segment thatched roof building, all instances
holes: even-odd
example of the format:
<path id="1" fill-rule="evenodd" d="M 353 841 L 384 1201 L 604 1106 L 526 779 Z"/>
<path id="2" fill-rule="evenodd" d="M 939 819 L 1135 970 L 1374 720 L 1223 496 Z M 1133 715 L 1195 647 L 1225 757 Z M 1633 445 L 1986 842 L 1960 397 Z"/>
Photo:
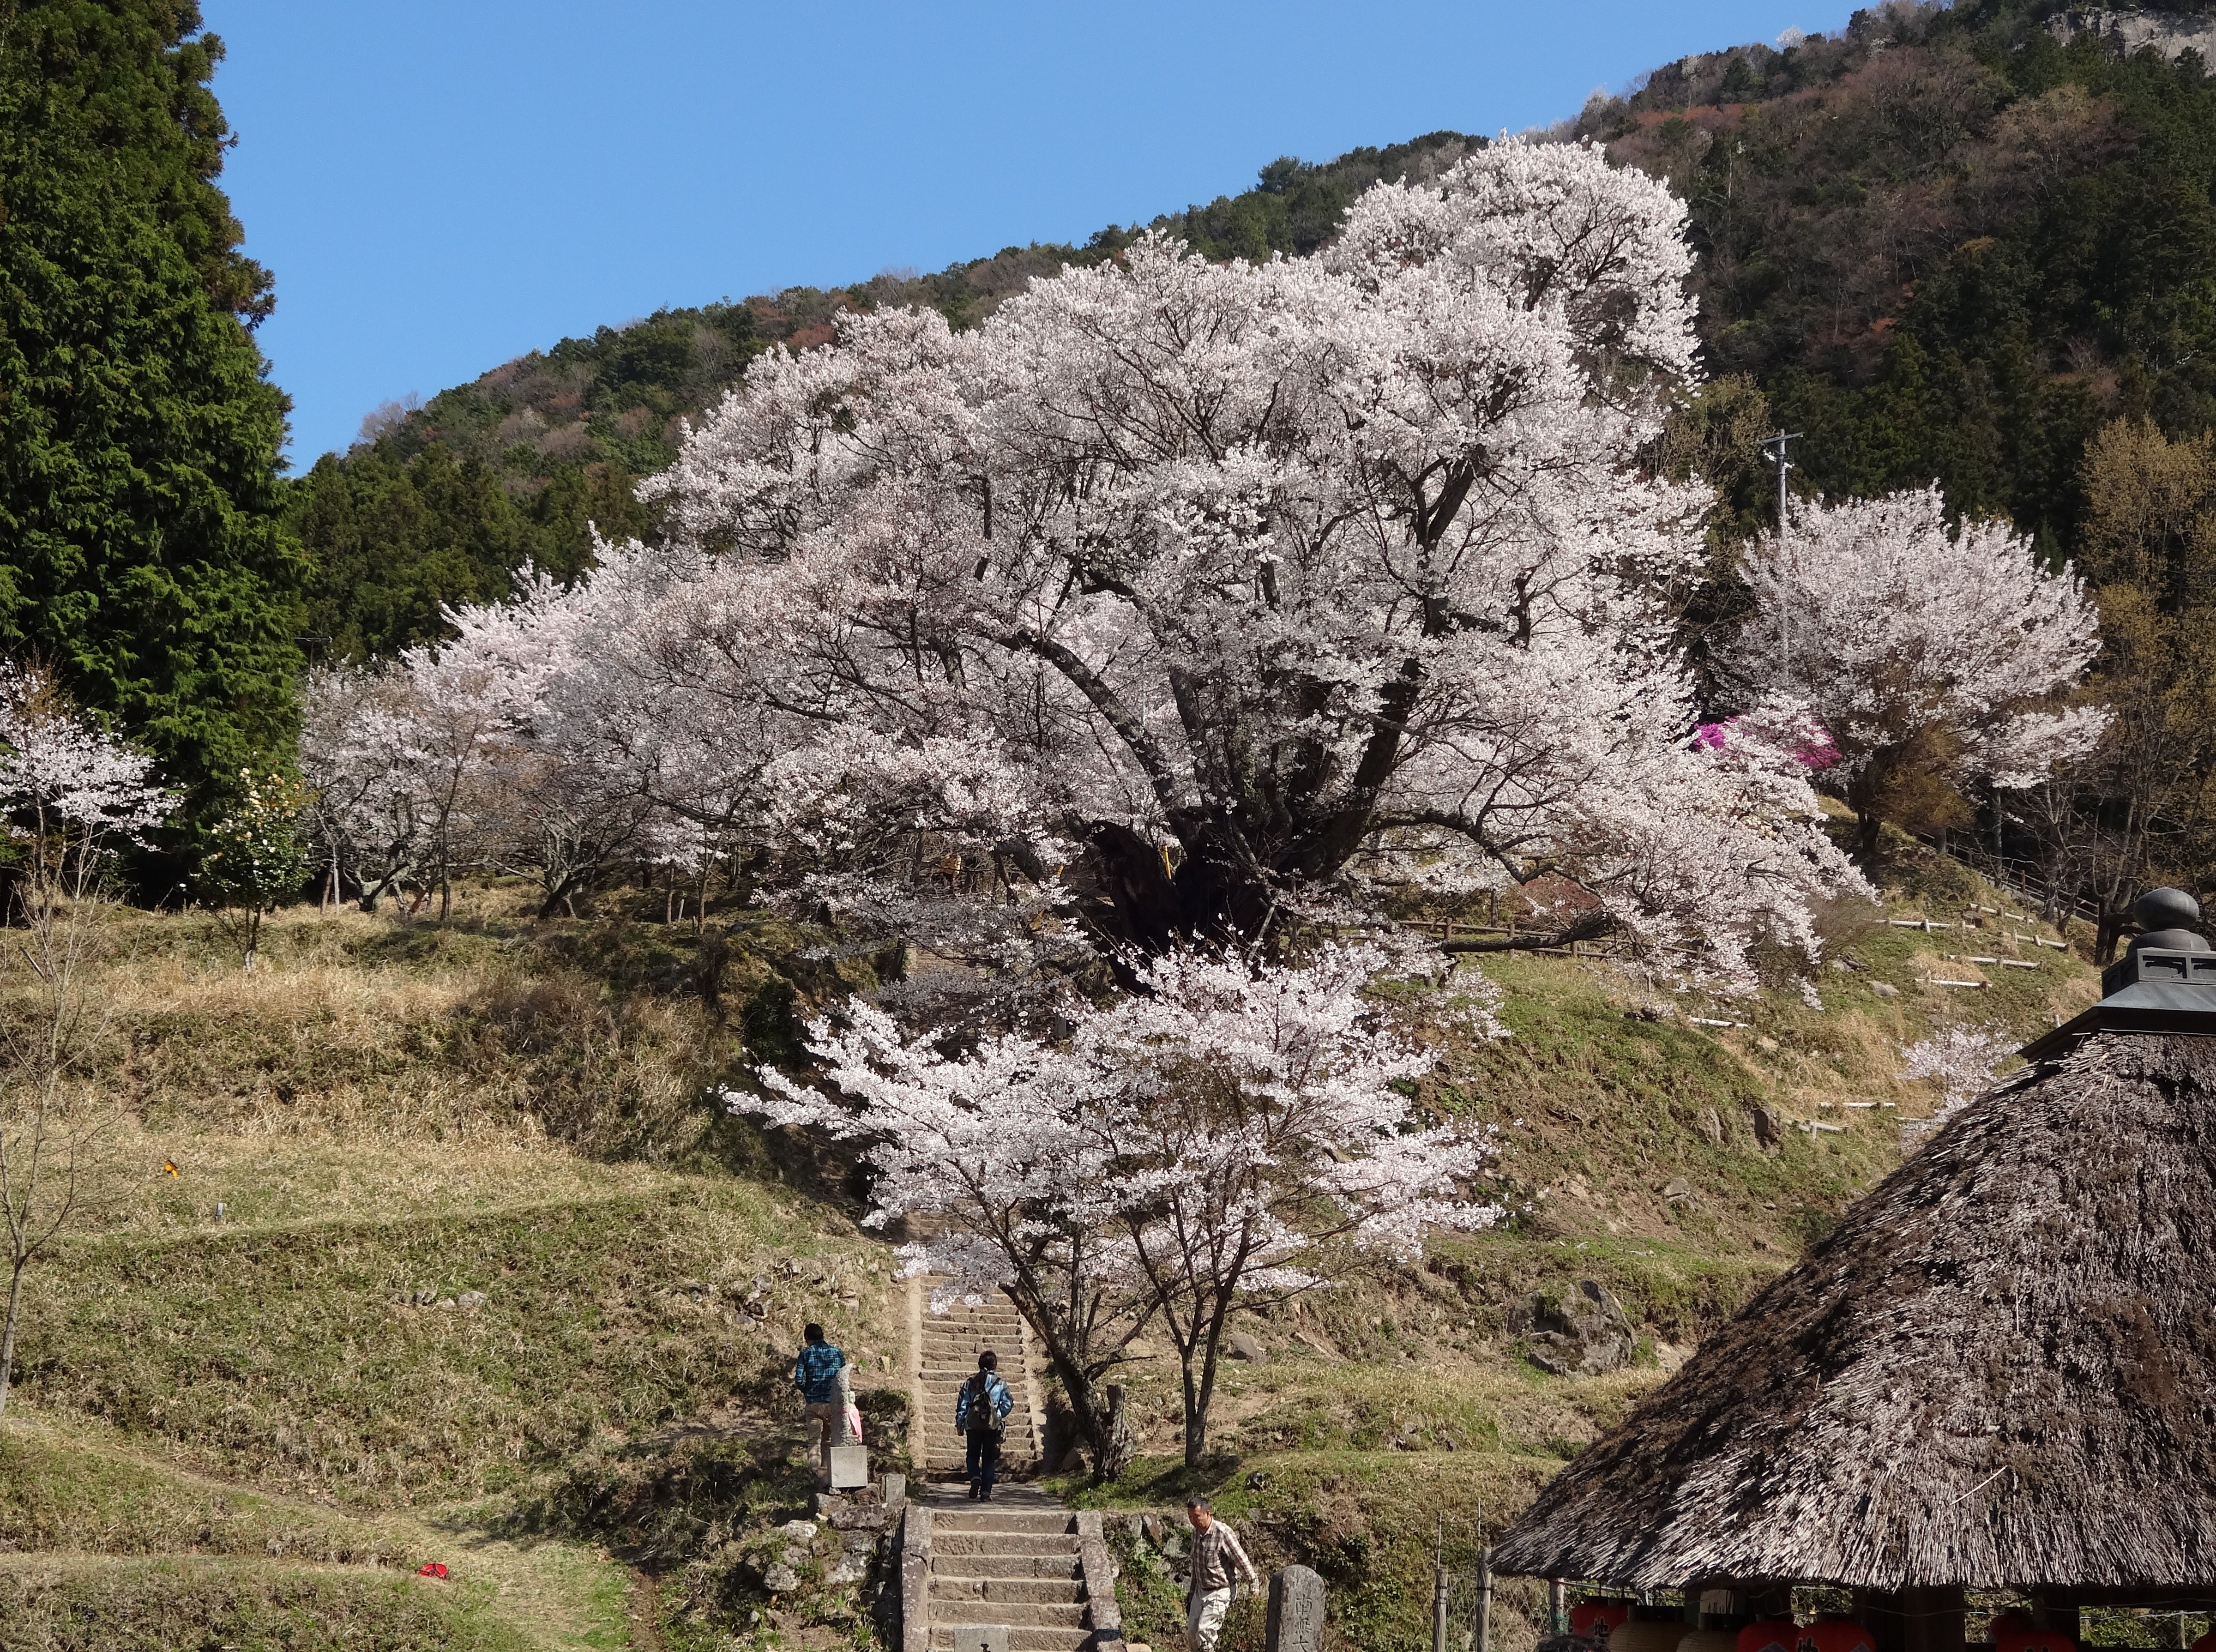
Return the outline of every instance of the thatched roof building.
<path id="1" fill-rule="evenodd" d="M 1964 1109 L 1792 1270 L 1771 1284 L 1623 1424 L 1553 1479 L 1495 1549 L 1501 1570 L 1637 1587 L 1758 1587 L 1823 1581 L 1877 1593 L 2012 1587 L 2061 1601 L 2161 1604 L 2216 1596 L 2216 991 L 2195 974 L 2216 964 L 2202 940 L 2170 933 L 2111 971 L 2109 999 L 2030 1049 L 2028 1071 Z"/>

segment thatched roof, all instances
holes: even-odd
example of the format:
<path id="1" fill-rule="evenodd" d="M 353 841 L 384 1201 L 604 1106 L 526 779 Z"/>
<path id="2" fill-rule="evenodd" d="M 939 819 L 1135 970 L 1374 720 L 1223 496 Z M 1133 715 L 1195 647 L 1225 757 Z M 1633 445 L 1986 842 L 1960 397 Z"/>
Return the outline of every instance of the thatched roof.
<path id="1" fill-rule="evenodd" d="M 1803 1262 L 1775 1281 L 1625 1421 L 1554 1477 L 1497 1547 L 1503 1570 L 1637 1586 L 1798 1581 L 1887 1590 L 1918 1586 L 2171 1587 L 2216 1584 L 2216 1037 L 2103 1032 L 1968 1106 L 1861 1203 Z"/>

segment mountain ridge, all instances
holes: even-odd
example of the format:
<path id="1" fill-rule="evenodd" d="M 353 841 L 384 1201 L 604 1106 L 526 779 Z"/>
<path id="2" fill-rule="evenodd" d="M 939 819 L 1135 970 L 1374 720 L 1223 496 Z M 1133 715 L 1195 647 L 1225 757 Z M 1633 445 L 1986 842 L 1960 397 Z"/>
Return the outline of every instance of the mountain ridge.
<path id="1" fill-rule="evenodd" d="M 1688 204 L 1708 389 L 1680 413 L 1655 462 L 1700 472 L 1720 488 L 1717 543 L 1727 546 L 1769 521 L 1776 506 L 1750 433 L 1780 422 L 1807 433 L 1797 482 L 1812 494 L 1867 496 L 1941 480 L 1953 511 L 2009 516 L 2056 560 L 2071 555 L 2084 505 L 2078 471 L 2094 433 L 2117 417 L 2145 417 L 2174 435 L 2216 424 L 2216 89 L 2198 52 L 2143 48 L 2087 21 L 2155 14 L 2090 13 L 2038 0 L 1887 0 L 1837 31 L 1682 57 L 1538 135 L 1604 145 L 1614 160 L 1664 176 Z M 1114 257 L 1142 231 L 1111 225 L 1084 243 L 1016 246 L 942 270 L 670 310 L 524 354 L 391 420 L 345 454 L 327 454 L 293 484 L 293 522 L 319 564 L 307 629 L 319 657 L 381 655 L 442 634 L 441 605 L 498 599 L 526 566 L 569 580 L 589 564 L 591 534 L 652 537 L 657 524 L 635 484 L 674 459 L 684 422 L 711 408 L 761 349 L 827 342 L 840 312 L 915 302 L 970 327 L 1037 275 Z M 1448 130 L 1312 164 L 1285 157 L 1262 169 L 1254 188 L 1152 220 L 1210 259 L 1310 252 L 1328 239 L 1353 195 L 1380 177 L 1431 178 L 1484 139 Z M 2202 8 L 2160 14 L 2190 25 Z"/>

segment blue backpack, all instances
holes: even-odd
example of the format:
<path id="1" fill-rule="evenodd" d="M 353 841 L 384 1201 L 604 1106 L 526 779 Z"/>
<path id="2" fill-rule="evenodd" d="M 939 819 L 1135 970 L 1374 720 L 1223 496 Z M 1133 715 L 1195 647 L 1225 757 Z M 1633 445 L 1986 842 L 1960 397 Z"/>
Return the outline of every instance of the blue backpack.
<path id="1" fill-rule="evenodd" d="M 988 1432 L 997 1435 L 1005 1433 L 1006 1417 L 1013 1409 L 1013 1397 L 1003 1381 L 994 1372 L 981 1372 L 970 1378 L 962 1390 L 957 1407 L 957 1428 L 969 1433 Z"/>

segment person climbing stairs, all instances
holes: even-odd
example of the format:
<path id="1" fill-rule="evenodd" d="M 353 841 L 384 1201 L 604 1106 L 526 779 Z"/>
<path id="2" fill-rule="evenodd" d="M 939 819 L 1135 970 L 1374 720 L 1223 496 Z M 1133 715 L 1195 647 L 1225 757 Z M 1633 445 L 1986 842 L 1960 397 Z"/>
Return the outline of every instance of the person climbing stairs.
<path id="1" fill-rule="evenodd" d="M 1037 1471 L 1041 1443 L 1031 1405 L 1026 1344 L 1019 1316 L 1004 1294 L 996 1291 L 983 1304 L 952 1304 L 944 1314 L 932 1315 L 927 1306 L 932 1289 L 945 1281 L 931 1279 L 916 1282 L 922 1301 L 914 1379 L 922 1415 L 917 1452 L 924 1478 L 963 1480 L 966 1477 L 967 1441 L 954 1422 L 962 1385 L 978 1370 L 978 1355 L 989 1349 L 998 1356 L 998 1373 L 1015 1399 L 1001 1445 L 1003 1476 L 1019 1476 Z"/>

